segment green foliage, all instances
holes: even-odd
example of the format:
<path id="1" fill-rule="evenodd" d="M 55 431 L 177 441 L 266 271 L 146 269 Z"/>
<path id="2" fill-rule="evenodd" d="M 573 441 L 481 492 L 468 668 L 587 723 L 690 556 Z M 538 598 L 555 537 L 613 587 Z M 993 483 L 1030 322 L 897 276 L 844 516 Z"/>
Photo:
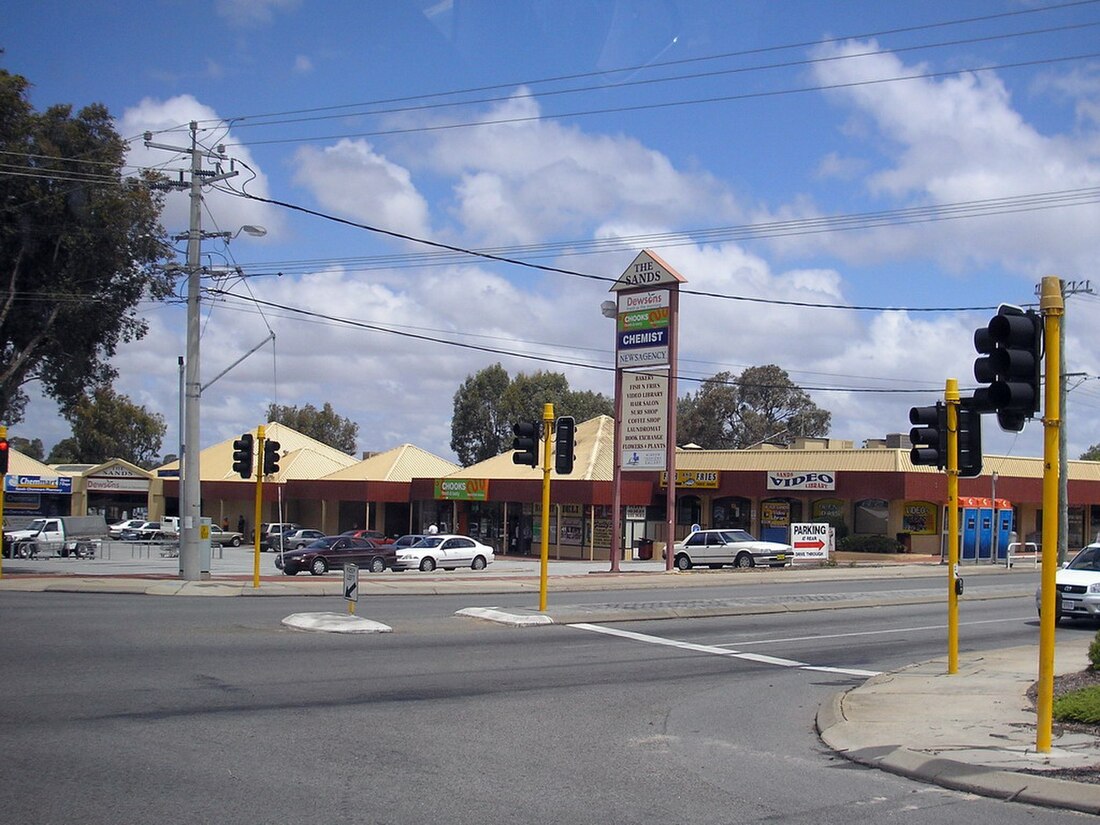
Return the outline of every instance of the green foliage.
<path id="1" fill-rule="evenodd" d="M 336 413 L 330 403 L 326 402 L 320 411 L 311 404 L 301 407 L 270 404 L 267 410 L 267 421 L 280 423 L 349 455 L 356 455 L 359 425 L 351 420 Z"/>
<path id="2" fill-rule="evenodd" d="M 881 553 L 900 553 L 904 551 L 904 546 L 896 540 L 887 536 L 877 535 L 851 535 L 837 541 L 837 551 L 852 552 Z"/>
<path id="3" fill-rule="evenodd" d="M 157 413 L 150 413 L 142 406 L 133 404 L 127 396 L 117 394 L 109 387 L 100 387 L 95 389 L 91 397 L 83 397 L 67 411 L 66 416 L 72 426 L 73 436 L 55 445 L 48 460 L 52 463 L 83 463 L 98 464 L 113 458 L 122 459 L 147 469 L 155 466 L 166 427 L 163 416 Z"/>
<path id="4" fill-rule="evenodd" d="M 774 364 L 747 368 L 737 378 L 729 372 L 721 372 L 704 381 L 697 393 L 689 393 L 678 400 L 677 413 L 677 440 L 679 444 L 694 443 L 706 449 L 742 449 L 766 442 L 790 445 L 796 437 L 820 437 L 828 434 L 831 414 L 817 407 L 807 393 L 794 384 L 784 370 Z"/>
<path id="5" fill-rule="evenodd" d="M 8 439 L 11 447 L 24 455 L 39 461 L 43 460 L 45 456 L 43 442 L 38 437 L 31 440 L 21 437 L 14 436 Z"/>
<path id="6" fill-rule="evenodd" d="M 0 69 L 0 151 L 8 160 L 10 174 L 0 176 L 0 269 L 4 274 L 0 288 L 0 420 L 10 425 L 22 420 L 27 399 L 23 386 L 37 379 L 46 395 L 56 400 L 66 416 L 86 397 L 86 387 L 107 386 L 117 374 L 109 362 L 119 344 L 144 337 L 148 325 L 137 313 L 138 302 L 163 299 L 172 294 L 173 280 L 161 265 L 171 250 L 159 221 L 163 197 L 147 186 L 121 176 L 127 149 L 105 107 L 92 103 L 74 115 L 70 106 L 57 104 L 38 114 L 28 103 L 29 81 Z"/>
<path id="7" fill-rule="evenodd" d="M 1090 662 L 1090 668 L 1093 670 L 1100 670 L 1100 631 L 1098 631 L 1090 645 L 1088 652 L 1088 658 Z"/>
<path id="8" fill-rule="evenodd" d="M 571 392 L 564 374 L 539 371 L 529 375 L 521 372 L 512 379 L 499 363 L 467 377 L 454 396 L 451 447 L 465 467 L 510 450 L 512 437 L 512 425 L 519 421 L 542 421 L 544 404 L 553 403 L 555 417 L 573 415 L 579 423 L 602 414 L 612 415 L 613 402 L 601 394 L 589 391 Z"/>
<path id="9" fill-rule="evenodd" d="M 1079 456 L 1080 460 L 1089 461 L 1100 461 L 1100 443 L 1091 446 L 1083 453 Z"/>
<path id="10" fill-rule="evenodd" d="M 1052 711 L 1053 718 L 1062 722 L 1074 722 L 1088 724 L 1100 724 L 1100 686 L 1093 686 L 1072 692 L 1054 700 Z"/>

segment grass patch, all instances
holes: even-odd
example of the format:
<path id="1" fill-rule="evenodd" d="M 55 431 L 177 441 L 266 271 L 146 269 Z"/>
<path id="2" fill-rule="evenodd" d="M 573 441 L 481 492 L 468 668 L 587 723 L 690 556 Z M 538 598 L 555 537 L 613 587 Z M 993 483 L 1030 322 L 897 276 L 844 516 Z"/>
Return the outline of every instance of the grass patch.
<path id="1" fill-rule="evenodd" d="M 1100 724 L 1100 686 L 1093 686 L 1069 693 L 1053 701 L 1052 714 L 1055 719 L 1061 722 L 1073 722 L 1089 724 Z"/>

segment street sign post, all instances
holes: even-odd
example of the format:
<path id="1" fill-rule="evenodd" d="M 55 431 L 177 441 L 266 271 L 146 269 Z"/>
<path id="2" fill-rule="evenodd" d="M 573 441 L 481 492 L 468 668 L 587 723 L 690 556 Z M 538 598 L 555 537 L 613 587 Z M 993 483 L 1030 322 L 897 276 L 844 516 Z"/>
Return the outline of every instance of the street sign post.
<path id="1" fill-rule="evenodd" d="M 792 523 L 790 527 L 791 537 L 791 544 L 794 549 L 794 561 L 827 561 L 832 551 L 831 540 L 831 531 L 829 523 Z"/>
<path id="2" fill-rule="evenodd" d="M 343 590 L 345 599 L 348 603 L 348 614 L 354 614 L 359 595 L 359 569 L 356 564 L 346 563 L 343 567 Z"/>

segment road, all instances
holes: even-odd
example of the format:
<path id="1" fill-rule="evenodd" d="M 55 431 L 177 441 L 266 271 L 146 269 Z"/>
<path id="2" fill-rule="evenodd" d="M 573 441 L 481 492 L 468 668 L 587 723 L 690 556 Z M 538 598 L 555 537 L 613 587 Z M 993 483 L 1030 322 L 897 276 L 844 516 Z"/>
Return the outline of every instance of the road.
<path id="1" fill-rule="evenodd" d="M 357 636 L 299 633 L 278 624 L 288 613 L 334 609 L 332 598 L 205 599 L 99 595 L 3 593 L 0 602 L 4 759 L 0 768 L 0 802 L 7 821 L 24 823 L 289 822 L 462 823 L 849 823 L 858 818 L 924 823 L 1080 822 L 1078 815 L 971 797 L 853 765 L 827 751 L 812 729 L 815 710 L 831 693 L 862 681 L 866 674 L 945 654 L 945 608 L 919 605 L 701 619 L 516 629 L 454 616 L 450 597 L 384 597 L 360 604 L 359 614 L 393 625 L 394 633 Z M 964 602 L 960 638 L 962 651 L 1033 643 L 1037 628 L 1030 599 Z M 624 594 L 607 592 L 564 595 L 610 601 Z M 1093 633 L 1095 629 L 1067 627 L 1058 633 Z M 491 605 L 513 597 L 493 595 Z"/>

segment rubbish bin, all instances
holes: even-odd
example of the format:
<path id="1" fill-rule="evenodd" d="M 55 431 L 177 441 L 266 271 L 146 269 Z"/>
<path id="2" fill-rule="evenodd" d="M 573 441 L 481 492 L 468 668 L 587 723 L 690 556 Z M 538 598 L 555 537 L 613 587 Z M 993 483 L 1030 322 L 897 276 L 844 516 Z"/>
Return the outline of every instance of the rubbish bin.
<path id="1" fill-rule="evenodd" d="M 653 546 L 654 542 L 652 539 L 643 537 L 635 540 L 634 544 L 636 552 L 636 557 L 641 560 L 651 560 L 653 556 Z"/>

